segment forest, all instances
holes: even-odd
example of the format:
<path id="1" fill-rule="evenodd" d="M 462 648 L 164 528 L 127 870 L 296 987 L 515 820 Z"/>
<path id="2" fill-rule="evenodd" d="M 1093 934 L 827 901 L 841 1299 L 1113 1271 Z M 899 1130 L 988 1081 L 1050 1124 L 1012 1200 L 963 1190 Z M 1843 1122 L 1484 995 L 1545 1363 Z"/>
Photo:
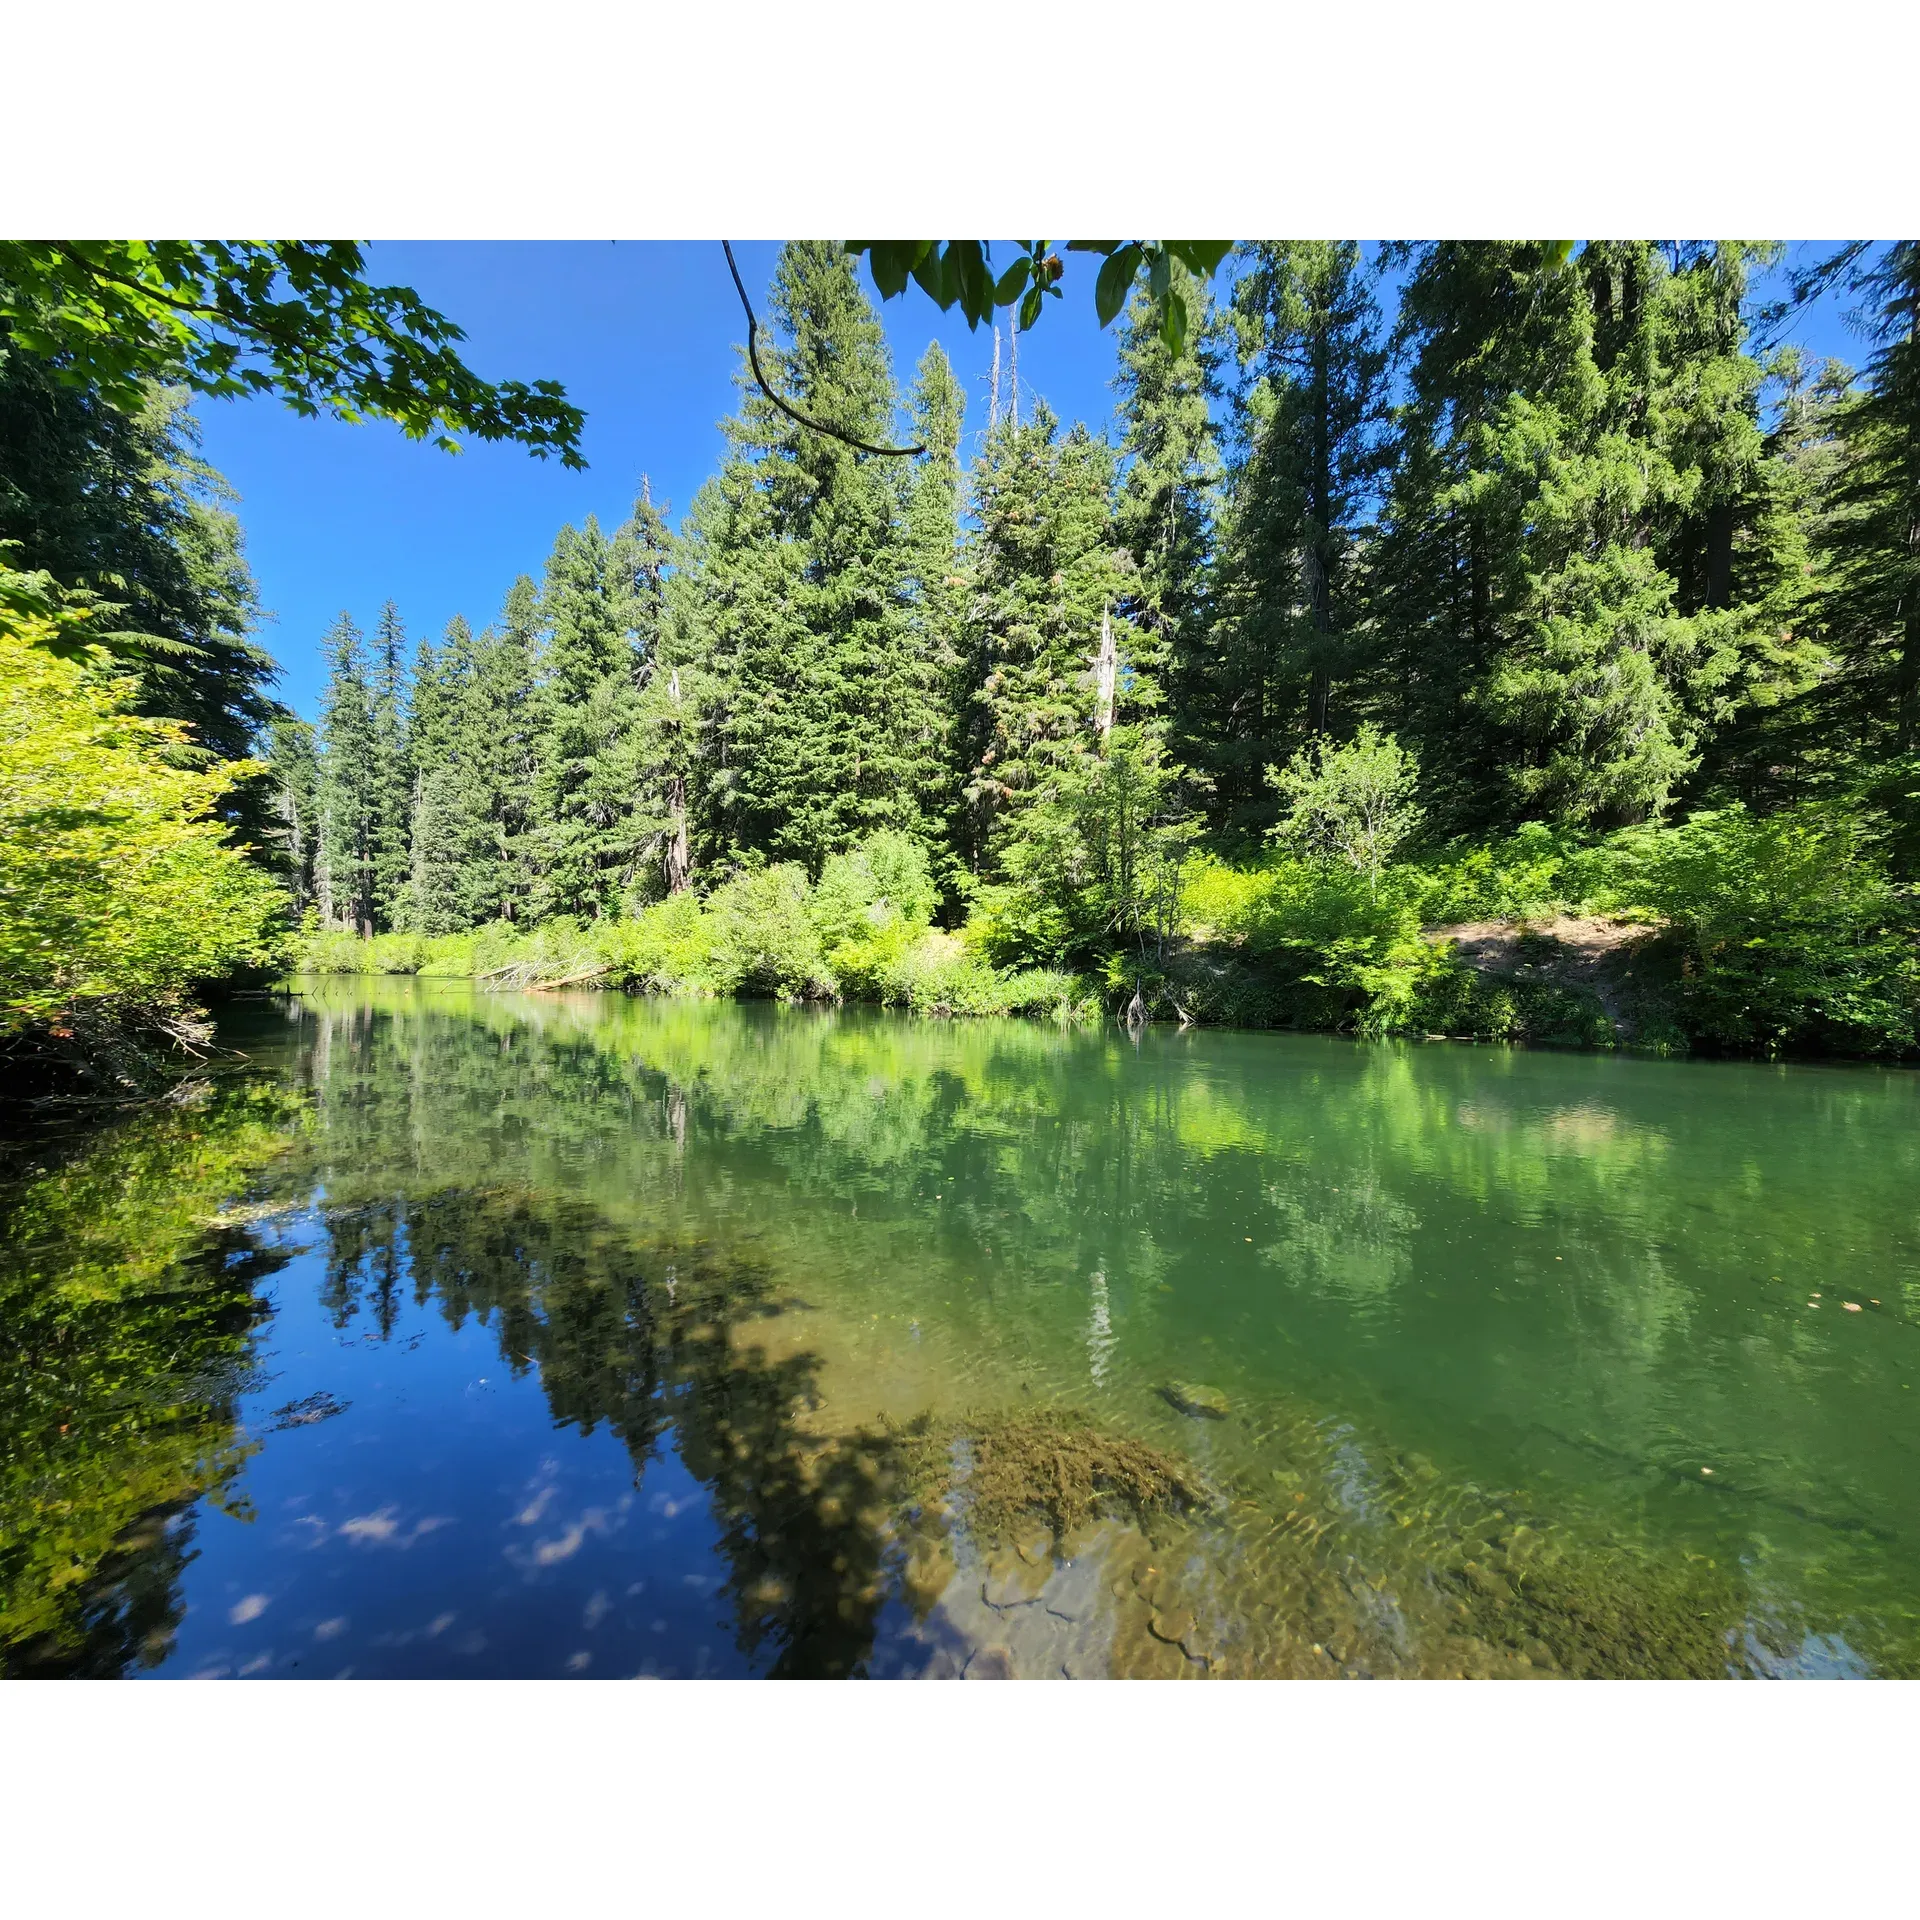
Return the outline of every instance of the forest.
<path id="1" fill-rule="evenodd" d="M 493 984 L 868 1000 L 944 1015 L 1024 1012 L 1725 1052 L 1913 1056 L 1920 1031 L 1920 242 L 1852 243 L 1789 276 L 1777 242 L 1241 242 L 1212 273 L 1168 252 L 1115 316 L 1115 423 L 1064 423 L 1017 376 L 1017 330 L 1038 315 L 1038 277 L 1005 322 L 982 430 L 937 344 L 901 383 L 857 254 L 835 241 L 782 250 L 759 360 L 783 407 L 743 368 L 723 459 L 674 526 L 645 486 L 619 526 L 565 526 L 487 621 L 414 637 L 391 602 L 367 632 L 341 615 L 317 725 L 277 703 L 232 503 L 196 450 L 190 399 L 227 375 L 133 383 L 0 313 L 0 558 L 6 619 L 0 805 L 0 1043 L 34 1081 L 132 1086 L 153 1049 L 197 1044 L 197 1002 L 222 982 L 284 970 L 471 975 Z M 425 438 L 466 407 L 471 430 L 569 454 L 567 410 L 538 386 L 494 414 L 452 380 L 440 412 L 388 416 Z M 1832 292 L 1850 301 L 1862 365 L 1814 362 L 1786 339 L 1796 304 Z"/>

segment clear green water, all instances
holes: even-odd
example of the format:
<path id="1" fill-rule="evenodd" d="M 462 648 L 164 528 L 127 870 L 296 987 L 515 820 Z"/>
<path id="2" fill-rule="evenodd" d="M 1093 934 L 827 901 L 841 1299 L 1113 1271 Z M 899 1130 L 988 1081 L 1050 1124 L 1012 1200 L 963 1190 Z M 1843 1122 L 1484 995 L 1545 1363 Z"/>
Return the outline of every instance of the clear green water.
<path id="1" fill-rule="evenodd" d="M 14 1184 L 0 1254 L 0 1633 L 12 1671 L 325 1675 L 1909 1673 L 1920 1665 L 1920 1076 L 1851 1068 L 1701 1064 L 1218 1032 L 1124 1034 L 600 995 L 481 996 L 461 982 L 325 980 L 227 1023 L 255 1072 L 188 1110 L 147 1116 Z M 1176 1511 L 1101 1501 L 1085 1520 L 1046 1507 L 1061 1431 L 1100 1447 L 1144 1443 L 1195 1491 Z M 990 1526 L 974 1503 L 994 1460 L 1032 1468 L 1036 1508 Z"/>

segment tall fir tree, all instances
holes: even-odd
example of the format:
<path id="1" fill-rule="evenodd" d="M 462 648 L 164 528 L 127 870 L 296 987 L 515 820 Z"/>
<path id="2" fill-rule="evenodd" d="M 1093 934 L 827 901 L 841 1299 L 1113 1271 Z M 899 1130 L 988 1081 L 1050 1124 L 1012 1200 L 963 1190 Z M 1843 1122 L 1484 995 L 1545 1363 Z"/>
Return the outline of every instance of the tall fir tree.
<path id="1" fill-rule="evenodd" d="M 532 920 L 535 865 L 535 789 L 538 771 L 542 710 L 536 680 L 540 619 L 539 593 L 531 577 L 522 573 L 508 591 L 499 621 L 477 641 L 473 674 L 459 723 L 460 752 L 473 771 L 487 850 L 485 877 L 475 879 L 472 910 L 475 923 L 493 919 L 520 925 Z"/>
<path id="2" fill-rule="evenodd" d="M 1643 242 L 1593 242 L 1573 261 L 1534 243 L 1438 243 L 1414 254 L 1401 308 L 1412 383 L 1381 560 L 1391 588 L 1391 693 L 1429 768 L 1444 768 L 1436 797 L 1449 824 L 1473 827 L 1526 816 L 1604 827 L 1658 815 L 1699 763 L 1704 736 L 1810 671 L 1810 650 L 1791 622 L 1791 559 L 1767 510 L 1757 403 L 1761 368 L 1747 351 L 1741 305 L 1753 252 L 1728 243 L 1665 247 Z"/>
<path id="3" fill-rule="evenodd" d="M 961 533 L 964 479 L 959 455 L 967 401 L 945 351 L 933 341 L 920 360 L 910 401 L 914 438 L 926 451 L 912 474 L 907 493 L 905 578 L 912 678 L 909 726 L 920 779 L 914 812 L 941 890 L 951 892 L 960 871 L 959 855 L 963 733 L 959 724 L 965 697 L 962 644 L 965 597 Z"/>
<path id="4" fill-rule="evenodd" d="M 1124 471 L 1115 508 L 1117 537 L 1133 558 L 1135 576 L 1121 603 L 1126 616 L 1162 657 L 1173 739 L 1181 755 L 1196 767 L 1209 763 L 1225 692 L 1217 647 L 1217 541 L 1226 477 L 1214 406 L 1222 395 L 1221 371 L 1224 334 L 1208 288 L 1176 266 L 1175 273 L 1200 319 L 1177 353 L 1168 350 L 1150 302 L 1143 293 L 1129 302 L 1119 346 L 1117 380 L 1125 429 L 1121 450 Z"/>
<path id="5" fill-rule="evenodd" d="M 415 658 L 410 746 L 414 773 L 409 926 L 427 936 L 463 931 L 488 919 L 493 868 L 487 809 L 486 741 L 468 718 L 476 694 L 476 646 L 467 622 L 457 614 L 449 623 L 438 651 L 423 640 Z"/>
<path id="6" fill-rule="evenodd" d="M 863 456 L 836 438 L 799 426 L 743 380 L 743 405 L 727 429 L 732 448 L 710 495 L 695 501 L 700 533 L 689 550 L 698 570 L 707 655 L 721 688 L 709 715 L 717 758 L 708 790 L 715 847 L 728 861 L 798 860 L 813 868 L 870 829 L 891 826 L 929 837 L 921 813 L 914 666 L 905 582 L 904 481 L 897 462 Z M 802 412 L 869 441 L 892 434 L 896 400 L 884 334 L 843 250 L 831 242 L 799 242 L 782 248 L 770 303 L 779 343 L 761 354 L 770 376 Z"/>
<path id="7" fill-rule="evenodd" d="M 268 723 L 266 757 L 272 776 L 274 826 L 271 843 L 277 847 L 296 920 L 316 907 L 315 887 L 320 815 L 320 765 L 314 727 L 289 714 Z"/>
<path id="8" fill-rule="evenodd" d="M 1920 749 L 1920 241 L 1902 240 L 1887 246 L 1860 275 L 1858 321 L 1872 348 L 1863 389 L 1839 415 L 1841 461 L 1832 492 L 1833 519 L 1826 532 L 1823 578 L 1824 623 L 1843 669 L 1831 709 L 1879 756 L 1910 756 Z"/>
<path id="9" fill-rule="evenodd" d="M 700 668 L 697 612 L 690 622 L 674 582 L 675 543 L 644 479 L 641 494 L 615 540 L 614 571 L 638 681 L 629 726 L 618 756 L 618 777 L 628 798 L 628 842 L 633 876 L 645 893 L 679 893 L 692 884 L 701 716 L 707 684 Z"/>
<path id="10" fill-rule="evenodd" d="M 965 854 L 970 870 L 985 878 L 1000 872 L 1025 810 L 1071 760 L 1094 749 L 1099 734 L 1103 663 L 1106 686 L 1117 689 L 1137 681 L 1147 649 L 1115 611 L 1135 579 L 1131 561 L 1119 543 L 1112 519 L 1113 451 L 1079 425 L 1062 437 L 1056 415 L 1041 401 L 1022 428 L 1004 424 L 991 434 L 973 479 L 974 531 L 969 550 L 970 602 L 966 635 L 968 701 Z"/>
<path id="11" fill-rule="evenodd" d="M 379 756 L 372 695 L 361 633 L 345 612 L 325 640 L 331 670 L 322 706 L 318 844 L 315 886 L 316 902 L 323 924 L 368 936 L 378 930 Z"/>
<path id="12" fill-rule="evenodd" d="M 371 680 L 371 717 L 373 737 L 372 828 L 372 879 L 375 922 L 381 931 L 406 926 L 409 918 L 408 896 L 412 872 L 411 834 L 413 783 L 408 734 L 409 704 L 405 630 L 395 603 L 390 600 L 383 607 L 373 649 Z"/>
<path id="13" fill-rule="evenodd" d="M 633 598 L 613 577 L 611 546 L 591 514 L 581 529 L 563 527 L 548 562 L 540 609 L 546 634 L 538 675 L 540 721 L 534 791 L 537 874 L 534 903 L 536 916 L 602 917 L 617 910 L 621 889 L 634 878 L 633 803 L 624 749 L 635 727 L 638 659 L 627 621 Z"/>
<path id="14" fill-rule="evenodd" d="M 1265 768 L 1286 760 L 1302 739 L 1353 724 L 1354 714 L 1337 712 L 1335 696 L 1368 674 L 1371 607 L 1363 554 L 1386 461 L 1388 355 L 1372 272 L 1353 241 L 1281 241 L 1242 248 L 1232 312 L 1241 374 L 1234 396 L 1236 456 L 1214 682 L 1210 689 L 1211 747 L 1219 769 L 1221 818 L 1235 826 L 1266 826 L 1273 815 Z"/>

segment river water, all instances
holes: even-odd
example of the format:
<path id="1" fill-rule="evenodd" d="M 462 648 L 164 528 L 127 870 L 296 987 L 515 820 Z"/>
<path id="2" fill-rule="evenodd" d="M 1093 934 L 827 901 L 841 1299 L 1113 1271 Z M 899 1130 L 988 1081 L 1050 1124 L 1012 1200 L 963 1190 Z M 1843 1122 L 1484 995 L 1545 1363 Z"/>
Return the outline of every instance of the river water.
<path id="1" fill-rule="evenodd" d="M 9 1186 L 0 1246 L 0 1662 L 17 1674 L 485 1676 L 1872 1675 L 1920 1671 L 1920 1075 L 1860 1068 L 1708 1063 L 1157 1028 L 1142 1034 L 596 994 L 486 995 L 461 982 L 322 978 L 228 1016 L 222 1038 L 248 1060 L 197 1097 L 36 1161 Z"/>

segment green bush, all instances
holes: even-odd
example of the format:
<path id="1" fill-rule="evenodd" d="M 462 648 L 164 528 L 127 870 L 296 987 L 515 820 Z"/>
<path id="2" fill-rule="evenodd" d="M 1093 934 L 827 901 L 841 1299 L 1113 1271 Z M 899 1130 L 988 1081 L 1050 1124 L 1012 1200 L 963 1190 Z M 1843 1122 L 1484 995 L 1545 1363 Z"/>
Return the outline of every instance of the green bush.
<path id="1" fill-rule="evenodd" d="M 868 835 L 856 850 L 828 858 L 813 892 L 810 911 L 823 946 L 829 949 L 891 924 L 923 929 L 929 922 L 939 899 L 924 847 L 904 832 L 884 830 Z"/>
<path id="2" fill-rule="evenodd" d="M 1481 844 L 1448 849 L 1417 864 L 1415 871 L 1421 889 L 1420 910 L 1426 925 L 1443 925 L 1487 919 L 1539 917 L 1580 906 L 1600 879 L 1604 859 L 1574 834 L 1529 822 L 1511 835 Z"/>
<path id="3" fill-rule="evenodd" d="M 1358 1028 L 1365 1032 L 1393 1032 L 1413 1024 L 1414 1000 L 1422 985 L 1450 964 L 1420 933 L 1422 889 L 1417 872 L 1401 866 L 1370 874 L 1341 859 L 1274 856 L 1252 868 L 1232 869 L 1215 862 L 1198 863 L 1188 889 L 1188 927 L 1194 934 L 1232 942 L 1266 974 L 1277 1024 Z M 1232 996 L 1244 1005 L 1247 984 L 1235 983 Z M 1199 986 L 1189 969 L 1188 984 Z"/>
<path id="4" fill-rule="evenodd" d="M 787 998 L 834 997 L 836 990 L 811 911 L 811 890 L 803 867 L 784 864 L 736 876 L 709 896 L 705 908 L 712 921 L 713 977 L 730 991 Z"/>
<path id="5" fill-rule="evenodd" d="M 669 895 L 616 926 L 613 941 L 617 959 L 612 983 L 645 992 L 711 995 L 731 992 L 735 983 L 721 969 L 713 948 L 713 926 L 698 897 L 689 891 Z"/>
<path id="6" fill-rule="evenodd" d="M 1099 1009 L 1086 984 L 1070 973 L 1046 969 L 997 969 L 967 936 L 892 923 L 836 947 L 829 957 L 834 976 L 847 997 L 907 1008 L 922 1014 L 988 1016 L 1028 1013 L 1080 1019 Z"/>
<path id="7" fill-rule="evenodd" d="M 1920 1042 L 1920 918 L 1911 897 L 1893 884 L 1857 817 L 1841 809 L 1809 805 L 1760 818 L 1737 806 L 1697 815 L 1678 828 L 1630 830 L 1614 836 L 1607 849 L 1610 871 L 1600 904 L 1651 909 L 1670 926 L 1664 942 L 1676 964 L 1671 995 L 1683 1029 L 1708 1043 L 1734 1050 L 1806 1049 L 1857 1054 L 1910 1054 Z"/>
<path id="8" fill-rule="evenodd" d="M 0 567 L 0 580 L 28 583 L 51 611 L 14 613 L 0 639 L 0 1038 L 31 1033 L 64 1041 L 76 1024 L 166 1027 L 191 1015 L 190 994 L 202 983 L 270 959 L 284 898 L 270 877 L 230 840 L 217 809 L 255 763 L 205 763 L 182 725 L 132 714 L 133 682 L 51 652 L 52 638 L 66 631 L 69 645 L 85 645 L 93 628 L 40 580 Z"/>

